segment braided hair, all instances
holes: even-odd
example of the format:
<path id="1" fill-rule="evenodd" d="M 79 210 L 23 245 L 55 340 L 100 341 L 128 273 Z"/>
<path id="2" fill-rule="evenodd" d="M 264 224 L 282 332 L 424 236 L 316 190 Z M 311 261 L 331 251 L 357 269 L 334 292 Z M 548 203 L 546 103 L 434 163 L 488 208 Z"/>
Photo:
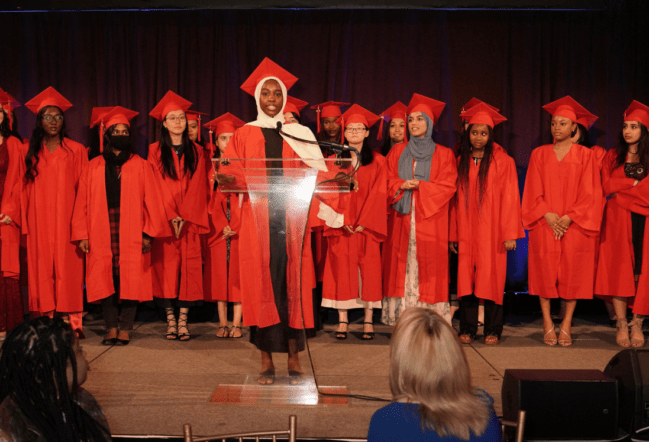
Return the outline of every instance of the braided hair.
<path id="1" fill-rule="evenodd" d="M 104 428 L 79 405 L 74 399 L 79 387 L 77 377 L 77 366 L 73 344 L 76 337 L 71 327 L 62 320 L 40 317 L 19 324 L 7 336 L 2 348 L 0 359 L 0 403 L 7 398 L 12 399 L 25 416 L 41 433 L 48 442 L 110 441 L 108 429 Z M 69 365 L 72 370 L 72 388 L 69 390 L 67 371 Z"/>

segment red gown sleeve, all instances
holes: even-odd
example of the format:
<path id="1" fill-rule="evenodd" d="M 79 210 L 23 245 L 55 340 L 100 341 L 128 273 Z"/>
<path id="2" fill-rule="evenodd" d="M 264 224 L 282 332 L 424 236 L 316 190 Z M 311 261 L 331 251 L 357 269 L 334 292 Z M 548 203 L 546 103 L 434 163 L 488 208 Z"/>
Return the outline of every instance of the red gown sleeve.
<path id="1" fill-rule="evenodd" d="M 71 241 L 77 241 L 89 239 L 87 218 L 88 216 L 88 180 L 89 168 L 86 167 L 80 178 L 73 211 L 71 223 Z"/>
<path id="2" fill-rule="evenodd" d="M 168 222 L 162 200 L 157 183 L 155 172 L 151 164 L 147 162 L 142 165 L 144 176 L 144 207 L 143 211 L 144 221 L 143 232 L 152 237 L 158 237 L 171 236 L 172 233 L 168 227 Z"/>
<path id="3" fill-rule="evenodd" d="M 207 198 L 205 182 L 206 176 L 203 157 L 197 147 L 196 150 L 198 161 L 194 174 L 189 177 L 189 182 L 178 211 L 181 218 L 193 224 L 194 228 L 194 232 L 200 234 L 209 233 L 209 227 L 207 213 Z"/>
<path id="4" fill-rule="evenodd" d="M 602 185 L 604 196 L 608 197 L 614 193 L 624 190 L 632 188 L 635 180 L 631 178 L 628 178 L 624 175 L 614 174 L 614 169 L 617 157 L 617 153 L 615 149 L 609 151 L 604 159 L 601 173 L 602 179 Z"/>
<path id="5" fill-rule="evenodd" d="M 502 241 L 513 240 L 525 237 L 524 230 L 522 224 L 521 207 L 517 173 L 515 163 L 512 158 L 507 155 L 501 163 L 501 170 L 499 170 L 499 182 L 502 188 L 501 197 L 501 235 Z"/>
<path id="6" fill-rule="evenodd" d="M 387 188 L 385 160 L 382 156 L 377 155 L 374 159 L 378 172 L 375 176 L 367 197 L 361 209 L 357 220 L 356 225 L 365 227 L 365 231 L 372 234 L 378 242 L 384 242 L 387 236 L 387 210 L 386 206 L 387 200 Z"/>
<path id="7" fill-rule="evenodd" d="M 439 155 L 439 171 L 437 175 L 428 182 L 424 181 L 419 181 L 418 198 L 416 201 L 417 208 L 425 219 L 437 214 L 441 209 L 448 210 L 446 205 L 456 192 L 457 171 L 456 160 L 451 150 L 442 146 L 438 146 L 436 151 Z M 432 160 L 435 161 L 435 153 Z"/>
<path id="8" fill-rule="evenodd" d="M 539 155 L 540 150 L 535 150 L 532 153 L 526 176 L 522 202 L 522 219 L 524 227 L 529 230 L 533 229 L 537 227 L 536 223 L 551 211 L 550 206 L 544 199 L 545 194 L 542 177 L 539 166 Z"/>
<path id="9" fill-rule="evenodd" d="M 576 200 L 565 215 L 568 215 L 572 221 L 585 230 L 595 234 L 600 230 L 603 211 L 602 210 L 602 191 L 600 174 L 597 162 L 594 155 L 588 150 L 586 150 L 585 160 L 579 186 L 579 193 Z"/>
<path id="10" fill-rule="evenodd" d="M 174 197 L 169 188 L 164 182 L 164 177 L 159 158 L 159 143 L 157 142 L 150 145 L 147 159 L 152 166 L 157 186 L 160 191 L 160 196 L 162 200 L 165 211 L 165 218 L 169 221 L 179 216 Z M 170 229 L 170 234 L 174 233 Z"/>
<path id="11" fill-rule="evenodd" d="M 388 204 L 394 204 L 402 198 L 404 193 L 400 189 L 400 188 L 406 180 L 399 178 L 398 165 L 401 154 L 405 148 L 405 144 L 401 143 L 401 144 L 393 146 L 386 158 L 387 192 Z"/>
<path id="12" fill-rule="evenodd" d="M 630 189 L 619 191 L 615 197 L 617 205 L 626 210 L 645 216 L 649 216 L 649 179 L 645 178 L 637 185 L 630 188 Z"/>
<path id="13" fill-rule="evenodd" d="M 6 141 L 6 145 L 8 150 L 9 164 L 2 197 L 2 204 L 0 208 L 0 213 L 10 217 L 17 225 L 21 225 L 20 214 L 20 201 L 24 172 L 24 160 L 26 153 L 25 146 L 19 140 L 14 137 L 9 137 Z"/>

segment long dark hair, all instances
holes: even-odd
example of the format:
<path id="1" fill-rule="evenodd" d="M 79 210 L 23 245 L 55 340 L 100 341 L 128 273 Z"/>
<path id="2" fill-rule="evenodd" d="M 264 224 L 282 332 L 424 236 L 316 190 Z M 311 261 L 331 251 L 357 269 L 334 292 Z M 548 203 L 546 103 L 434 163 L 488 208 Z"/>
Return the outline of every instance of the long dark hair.
<path id="1" fill-rule="evenodd" d="M 638 144 L 638 152 L 639 162 L 643 165 L 645 170 L 648 170 L 649 164 L 649 132 L 646 126 L 638 122 L 638 124 L 641 130 L 641 135 Z M 620 135 L 619 142 L 616 148 L 617 152 L 617 158 L 612 170 L 621 166 L 626 162 L 626 157 L 628 150 L 628 145 L 625 140 L 622 133 Z"/>
<path id="2" fill-rule="evenodd" d="M 163 169 L 163 175 L 178 181 L 178 174 L 175 168 L 173 157 L 171 137 L 167 128 L 161 125 L 160 138 L 160 157 Z M 182 134 L 183 155 L 185 156 L 184 169 L 185 173 L 189 172 L 192 177 L 198 165 L 198 153 L 193 142 L 189 138 L 187 124 Z"/>
<path id="3" fill-rule="evenodd" d="M 3 109 L 2 111 L 4 115 L 3 121 L 0 124 L 0 134 L 4 139 L 8 138 L 13 135 L 10 126 L 8 113 Z"/>
<path id="4" fill-rule="evenodd" d="M 389 123 L 388 125 L 388 130 L 387 130 L 385 135 L 385 139 L 380 151 L 383 156 L 387 156 L 387 155 L 393 146 L 399 143 L 397 143 L 393 145 L 391 139 L 389 135 Z M 404 134 L 404 142 L 407 136 L 408 140 L 410 137 L 408 129 L 407 120 L 405 121 Z"/>
<path id="5" fill-rule="evenodd" d="M 460 148 L 458 152 L 460 159 L 458 166 L 458 176 L 457 181 L 458 189 L 464 189 L 466 197 L 465 202 L 467 211 L 470 191 L 469 186 L 469 175 L 470 165 L 473 160 L 471 155 L 472 147 L 470 140 L 470 133 L 473 125 L 471 124 L 461 135 Z M 488 174 L 493 152 L 493 129 L 488 125 L 489 138 L 484 148 L 484 154 L 479 166 L 477 187 L 478 189 L 478 206 L 481 207 L 486 190 Z"/>
<path id="6" fill-rule="evenodd" d="M 579 137 L 575 144 L 577 144 L 581 145 L 590 149 L 593 145 L 593 144 L 590 139 L 589 135 L 588 130 L 585 126 L 579 123 L 576 123 L 578 128 L 579 133 Z"/>
<path id="7" fill-rule="evenodd" d="M 27 418 L 41 433 L 47 441 L 104 441 L 108 439 L 108 430 L 104 428 L 80 406 L 74 400 L 75 393 L 78 389 L 76 357 L 73 347 L 74 333 L 70 326 L 60 319 L 51 319 L 47 317 L 40 317 L 19 324 L 6 337 L 0 357 L 0 403 L 8 397 L 12 399 Z M 68 389 L 67 368 L 69 364 L 73 372 L 72 394 Z"/>
<path id="8" fill-rule="evenodd" d="M 28 181 L 34 181 L 38 173 L 37 167 L 40 160 L 39 155 L 43 147 L 43 140 L 45 133 L 42 123 L 44 114 L 49 108 L 53 107 L 59 110 L 60 114 L 63 115 L 62 110 L 57 106 L 45 106 L 38 112 L 35 124 L 35 127 L 30 138 L 29 147 L 25 159 L 26 169 L 24 177 Z M 67 137 L 65 117 L 62 122 L 61 130 L 59 133 L 59 138 L 61 142 L 61 147 L 68 150 L 64 140 Z"/>
<path id="9" fill-rule="evenodd" d="M 361 153 L 360 151 L 361 166 L 365 166 L 371 164 L 374 158 L 373 152 L 370 146 L 369 141 L 369 137 L 364 138 Z M 344 152 L 341 154 L 341 158 L 351 158 L 351 152 Z M 345 144 L 349 144 L 348 140 L 345 137 Z"/>

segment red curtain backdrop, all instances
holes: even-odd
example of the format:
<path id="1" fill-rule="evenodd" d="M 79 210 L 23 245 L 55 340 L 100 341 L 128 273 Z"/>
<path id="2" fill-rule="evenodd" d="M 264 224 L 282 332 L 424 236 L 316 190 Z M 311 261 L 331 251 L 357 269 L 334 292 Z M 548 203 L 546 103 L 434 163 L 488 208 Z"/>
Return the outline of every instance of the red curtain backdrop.
<path id="1" fill-rule="evenodd" d="M 521 188 L 532 148 L 550 142 L 549 117 L 540 106 L 568 94 L 600 117 L 590 133 L 593 141 L 608 149 L 616 144 L 621 127 L 623 110 L 634 98 L 649 105 L 649 44 L 648 7 L 642 6 L 619 11 L 485 11 L 379 10 L 235 10 L 60 12 L 0 13 L 3 35 L 0 86 L 22 103 L 52 85 L 75 105 L 65 114 L 70 138 L 90 146 L 89 118 L 93 106 L 120 105 L 141 112 L 132 124 L 141 154 L 146 156 L 146 146 L 157 138 L 158 126 L 148 113 L 169 88 L 193 102 L 193 109 L 210 114 L 211 119 L 228 111 L 249 122 L 257 116 L 254 100 L 238 88 L 266 55 L 300 78 L 289 93 L 312 104 L 330 100 L 358 103 L 378 114 L 399 99 L 406 103 L 415 91 L 448 103 L 436 128 L 436 142 L 450 147 L 458 140 L 460 107 L 473 95 L 499 108 L 509 120 L 496 129 L 496 139 L 513 156 L 520 170 Z M 35 117 L 22 106 L 17 111 L 20 133 L 29 138 Z M 315 127 L 315 112 L 305 111 L 302 122 Z M 524 278 L 525 266 L 514 263 L 510 272 Z M 527 248 L 518 246 L 521 260 Z"/>

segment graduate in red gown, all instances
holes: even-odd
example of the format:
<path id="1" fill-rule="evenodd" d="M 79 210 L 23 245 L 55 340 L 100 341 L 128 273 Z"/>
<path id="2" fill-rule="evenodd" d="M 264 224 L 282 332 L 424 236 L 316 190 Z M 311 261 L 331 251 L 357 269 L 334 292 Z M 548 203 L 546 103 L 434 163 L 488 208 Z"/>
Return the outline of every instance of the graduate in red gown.
<path id="1" fill-rule="evenodd" d="M 617 330 L 616 343 L 622 347 L 644 347 L 645 340 L 642 330 L 643 319 L 649 312 L 649 258 L 649 238 L 647 238 L 646 220 L 649 213 L 649 182 L 646 178 L 649 165 L 649 107 L 634 100 L 625 112 L 620 142 L 616 149 L 610 149 L 605 157 L 602 172 L 604 194 L 608 197 L 602 225 L 599 260 L 595 290 L 597 294 L 611 297 L 617 318 Z M 633 320 L 627 325 L 626 314 L 627 306 L 633 303 Z M 631 327 L 631 336 L 627 327 Z"/>
<path id="2" fill-rule="evenodd" d="M 373 308 L 381 308 L 382 292 L 382 281 L 380 244 L 385 240 L 387 233 L 387 189 L 385 159 L 380 153 L 371 151 L 368 141 L 370 127 L 378 121 L 379 117 L 354 103 L 339 119 L 346 144 L 357 149 L 360 153 L 360 158 L 352 153 L 352 165 L 360 161 L 360 166 L 354 177 L 354 191 L 344 196 L 349 198 L 344 215 L 344 225 L 339 228 L 325 227 L 324 232 L 328 244 L 323 285 L 323 306 L 338 309 L 339 325 L 335 334 L 336 338 L 342 340 L 347 338 L 349 309 L 364 308 L 363 339 L 368 340 L 374 339 L 373 320 Z"/>
<path id="3" fill-rule="evenodd" d="M 247 197 L 243 202 L 239 246 L 240 269 L 247 269 L 241 276 L 242 305 L 244 325 L 251 326 L 251 340 L 261 352 L 261 374 L 257 381 L 261 384 L 273 384 L 275 377 L 275 367 L 271 353 L 288 353 L 288 366 L 291 382 L 299 382 L 302 371 L 299 361 L 299 351 L 305 348 L 304 329 L 313 328 L 312 289 L 315 285 L 315 281 L 308 225 L 303 248 L 299 250 L 298 241 L 292 241 L 295 235 L 290 232 L 295 229 L 287 210 L 278 207 L 268 214 L 268 219 L 263 214 L 254 223 L 251 205 Z M 284 110 L 288 90 L 298 79 L 266 57 L 260 65 L 242 85 L 242 89 L 256 98 L 258 113 L 257 119 L 238 129 L 232 138 L 223 157 L 252 159 L 259 158 L 323 158 L 319 147 L 282 137 L 276 130 L 278 123 L 284 132 L 302 139 L 316 140 L 309 129 L 296 123 L 284 124 Z M 228 165 L 222 164 L 217 176 L 220 182 L 227 176 L 235 179 L 234 185 L 245 185 L 241 162 L 230 161 Z M 342 225 L 342 215 L 335 212 L 332 207 L 320 204 L 319 217 L 326 220 L 327 225 Z M 325 170 L 324 162 L 304 160 L 307 165 Z M 283 166 L 280 162 L 272 167 L 279 168 Z M 258 239 L 258 228 L 262 239 Z M 301 275 L 301 292 L 296 289 L 300 286 Z"/>
<path id="4" fill-rule="evenodd" d="M 202 123 L 202 116 L 208 115 L 208 114 L 187 109 L 186 114 L 188 134 L 190 140 L 199 147 L 200 152 L 203 156 L 207 179 L 206 183 L 207 187 L 207 198 L 209 199 L 213 191 L 212 168 L 211 158 L 214 156 L 215 148 L 211 141 L 206 141 L 201 137 Z"/>
<path id="5" fill-rule="evenodd" d="M 23 304 L 19 281 L 19 276 L 22 269 L 19 257 L 20 239 L 20 230 L 9 214 L 18 217 L 19 195 L 14 195 L 14 191 L 19 192 L 20 172 L 20 163 L 25 154 L 22 142 L 12 134 L 12 122 L 10 116 L 13 107 L 18 104 L 10 95 L 0 89 L 0 265 L 2 272 L 0 276 L 0 336 L 11 330 L 23 320 Z"/>
<path id="6" fill-rule="evenodd" d="M 483 102 L 461 114 L 469 124 L 462 136 L 458 160 L 458 190 L 451 207 L 450 250 L 459 255 L 457 293 L 460 300 L 460 342 L 472 343 L 478 330 L 478 310 L 479 300 L 484 300 L 484 321 L 485 343 L 489 345 L 498 345 L 503 328 L 503 295 L 506 278 L 507 262 L 507 251 L 516 249 L 516 240 L 525 237 L 522 225 L 518 182 L 515 162 L 504 150 L 493 141 L 493 127 L 506 119 Z"/>
<path id="7" fill-rule="evenodd" d="M 397 102 L 380 114 L 379 117 L 381 120 L 377 136 L 377 140 L 381 140 L 383 137 L 383 128 L 385 120 L 389 122 L 387 136 L 381 149 L 381 154 L 386 157 L 391 148 L 395 145 L 403 142 L 407 142 L 407 138 L 406 116 L 407 106 L 399 101 Z"/>
<path id="8" fill-rule="evenodd" d="M 220 338 L 240 338 L 242 334 L 241 322 L 242 318 L 239 264 L 239 234 L 241 219 L 241 205 L 243 198 L 243 194 L 223 192 L 217 187 L 216 191 L 212 192 L 208 210 L 210 231 L 206 236 L 208 249 L 205 258 L 204 285 L 204 296 L 206 301 L 217 302 L 219 318 L 219 326 L 216 336 Z M 217 159 L 222 156 L 236 129 L 244 125 L 243 121 L 229 113 L 227 113 L 205 124 L 210 131 L 210 138 L 215 135 L 217 151 L 215 152 Z M 227 302 L 233 303 L 233 315 L 232 328 L 228 327 Z"/>
<path id="9" fill-rule="evenodd" d="M 138 302 L 153 300 L 150 254 L 153 238 L 169 234 L 163 204 L 157 188 L 157 182 L 151 164 L 136 154 L 131 138 L 129 121 L 139 113 L 118 106 L 112 107 L 94 108 L 91 118 L 91 127 L 100 126 L 100 155 L 91 160 L 87 169 L 81 178 L 72 220 L 72 241 L 79 241 L 79 247 L 86 255 L 86 289 L 88 302 L 101 302 L 107 332 L 102 342 L 105 345 L 121 344 L 126 346 L 130 341 Z"/>
<path id="10" fill-rule="evenodd" d="M 539 296 L 543 317 L 544 343 L 548 345 L 572 346 L 571 323 L 577 299 L 592 299 L 595 267 L 594 256 L 601 219 L 602 192 L 597 163 L 592 151 L 586 147 L 572 143 L 571 137 L 576 134 L 577 120 L 590 114 L 573 99 L 568 96 L 543 106 L 552 115 L 551 128 L 554 144 L 540 146 L 533 151 L 528 169 L 522 203 L 522 214 L 524 227 L 529 230 L 529 293 Z M 554 298 L 566 299 L 566 308 L 558 340 L 550 313 L 550 301 Z"/>
<path id="11" fill-rule="evenodd" d="M 466 111 L 481 103 L 486 105 L 492 110 L 496 112 L 500 111 L 499 109 L 479 99 L 472 97 L 468 102 L 463 105 L 460 111 L 460 118 L 462 123 L 461 127 L 460 138 L 467 129 L 469 124 L 468 121 L 468 117 L 462 117 L 462 114 Z M 456 155 L 459 155 L 459 151 L 461 143 L 461 141 L 457 141 L 453 146 L 453 150 Z"/>
<path id="12" fill-rule="evenodd" d="M 151 116 L 162 122 L 160 136 L 160 141 L 149 146 L 148 160 L 153 166 L 166 211 L 166 219 L 170 221 L 167 227 L 167 234 L 153 242 L 151 261 L 153 272 L 153 295 L 165 310 L 168 325 L 166 339 L 190 340 L 190 333 L 187 327 L 187 317 L 190 307 L 200 304 L 203 299 L 203 285 L 200 234 L 208 233 L 206 169 L 200 147 L 189 139 L 185 112 L 192 104 L 170 90 L 151 112 Z M 179 307 L 178 319 L 176 321 L 175 307 Z"/>
<path id="13" fill-rule="evenodd" d="M 54 312 L 67 313 L 73 329 L 82 337 L 83 283 L 83 254 L 71 240 L 71 218 L 79 180 L 88 163 L 86 147 L 66 137 L 64 111 L 73 105 L 50 86 L 25 105 L 37 115 L 36 124 L 24 160 L 20 162 L 20 210 L 14 214 L 6 213 L 21 227 L 21 233 L 26 235 L 29 275 L 29 308 L 33 315 L 43 315 L 54 316 Z"/>
<path id="14" fill-rule="evenodd" d="M 296 123 L 301 124 L 301 118 L 300 111 L 309 104 L 304 101 L 288 95 L 284 113 L 285 123 Z"/>
<path id="15" fill-rule="evenodd" d="M 433 125 L 437 122 L 445 104 L 418 94 L 414 94 L 408 106 L 408 128 L 410 137 L 408 142 L 394 146 L 386 158 L 387 170 L 388 200 L 392 208 L 388 220 L 388 234 L 383 250 L 383 289 L 384 293 L 382 322 L 391 325 L 395 324 L 399 314 L 412 305 L 432 307 L 450 323 L 451 319 L 448 295 L 448 256 L 449 202 L 455 193 L 457 176 L 455 156 L 451 150 L 434 142 L 432 138 Z"/>

